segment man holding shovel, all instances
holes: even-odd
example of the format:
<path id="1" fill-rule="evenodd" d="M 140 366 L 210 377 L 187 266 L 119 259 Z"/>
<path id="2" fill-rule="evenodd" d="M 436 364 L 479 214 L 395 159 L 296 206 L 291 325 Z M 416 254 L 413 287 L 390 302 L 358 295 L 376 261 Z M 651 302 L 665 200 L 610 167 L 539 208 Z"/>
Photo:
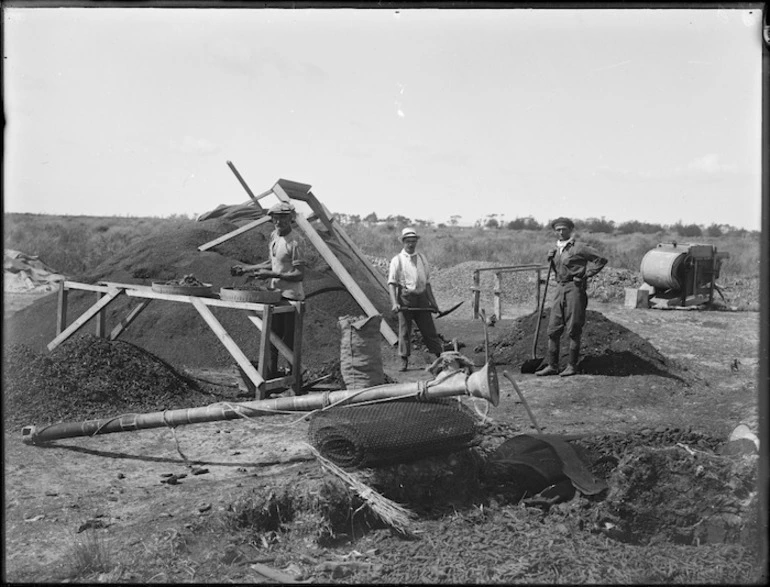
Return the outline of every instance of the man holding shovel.
<path id="1" fill-rule="evenodd" d="M 393 313 L 398 313 L 399 325 L 399 333 L 398 350 L 401 357 L 401 371 L 407 371 L 411 348 L 412 320 L 416 323 L 421 333 L 426 346 L 430 352 L 439 357 L 443 351 L 443 343 L 437 333 L 432 316 L 431 310 L 439 311 L 430 284 L 430 268 L 424 254 L 416 252 L 419 236 L 413 228 L 403 228 L 400 240 L 403 244 L 403 250 L 391 260 L 389 269 L 388 282 Z"/>
<path id="2" fill-rule="evenodd" d="M 587 297 L 586 291 L 588 279 L 599 273 L 609 261 L 592 248 L 578 243 L 573 236 L 574 224 L 569 218 L 560 217 L 553 221 L 551 225 L 558 237 L 556 248 L 550 251 L 547 258 L 556 277 L 557 287 L 556 296 L 551 310 L 547 332 L 549 339 L 547 365 L 536 372 L 535 376 L 547 376 L 559 373 L 563 378 L 576 374 L 579 357 L 582 332 L 586 317 Z M 560 339 L 566 327 L 569 338 L 569 364 L 560 374 L 558 370 L 559 363 Z"/>

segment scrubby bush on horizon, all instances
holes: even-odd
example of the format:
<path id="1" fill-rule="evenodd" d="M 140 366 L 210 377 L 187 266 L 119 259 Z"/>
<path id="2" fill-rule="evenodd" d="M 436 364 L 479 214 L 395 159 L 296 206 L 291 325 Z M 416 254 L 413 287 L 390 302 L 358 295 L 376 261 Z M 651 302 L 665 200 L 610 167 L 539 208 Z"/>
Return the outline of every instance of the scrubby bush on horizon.
<path id="1" fill-rule="evenodd" d="M 88 217 L 17 214 L 5 214 L 4 247 L 38 257 L 55 270 L 75 279 L 138 241 L 195 222 L 183 217 L 167 218 Z M 450 267 L 469 261 L 510 265 L 543 262 L 545 252 L 553 246 L 554 234 L 548 225 L 535 229 L 538 224 L 532 217 L 510 221 L 503 229 L 490 230 L 481 227 L 451 226 L 437 227 L 427 223 L 418 230 L 424 237 L 419 246 L 436 268 Z M 661 243 L 673 241 L 685 242 L 688 238 L 671 229 L 652 224 L 630 222 L 619 224 L 612 233 L 591 231 L 580 227 L 576 233 L 583 241 L 593 243 L 610 261 L 610 266 L 638 272 L 643 255 Z M 739 229 L 726 225 L 714 225 L 697 239 L 699 243 L 715 245 L 721 251 L 730 253 L 730 257 L 723 265 L 723 274 L 738 276 L 758 275 L 760 258 L 759 232 Z M 338 215 L 338 220 L 365 254 L 389 259 L 401 249 L 400 230 L 412 221 L 405 217 L 394 216 L 399 222 L 368 224 L 358 221 L 349 224 L 342 222 L 343 215 Z M 313 247 L 307 254 L 311 262 L 320 258 Z M 509 228 L 516 221 L 531 228 Z M 721 236 L 711 236 L 717 230 L 721 231 Z"/>

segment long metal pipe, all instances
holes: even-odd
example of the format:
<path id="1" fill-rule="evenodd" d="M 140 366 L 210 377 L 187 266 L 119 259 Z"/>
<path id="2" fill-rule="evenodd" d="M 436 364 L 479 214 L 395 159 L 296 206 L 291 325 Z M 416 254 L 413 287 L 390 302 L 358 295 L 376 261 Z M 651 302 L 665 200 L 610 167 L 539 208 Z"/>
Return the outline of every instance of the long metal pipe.
<path id="1" fill-rule="evenodd" d="M 461 371 L 451 374 L 444 372 L 432 381 L 388 384 L 359 390 L 342 390 L 317 394 L 240 402 L 212 404 L 208 406 L 137 414 L 128 414 L 111 418 L 72 423 L 58 423 L 38 429 L 34 426 L 25 426 L 22 431 L 22 440 L 27 444 L 39 444 L 58 439 L 114 433 L 226 420 L 274 415 L 284 412 L 319 410 L 330 405 L 349 405 L 377 400 L 411 397 L 427 400 L 460 395 L 469 395 L 481 398 L 497 406 L 499 402 L 499 389 L 496 372 L 493 366 L 487 364 L 481 369 L 468 375 Z"/>

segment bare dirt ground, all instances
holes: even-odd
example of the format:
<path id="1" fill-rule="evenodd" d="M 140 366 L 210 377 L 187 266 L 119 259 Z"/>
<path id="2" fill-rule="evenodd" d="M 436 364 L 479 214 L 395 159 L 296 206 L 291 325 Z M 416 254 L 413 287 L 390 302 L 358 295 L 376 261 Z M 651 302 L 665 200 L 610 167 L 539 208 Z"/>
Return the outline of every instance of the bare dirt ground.
<path id="1" fill-rule="evenodd" d="M 472 507 L 416 520 L 416 537 L 408 540 L 385 530 L 351 531 L 347 539 L 328 544 L 279 532 L 252 533 L 248 540 L 227 525 L 228 512 L 246 492 L 268 492 L 320 478 L 320 471 L 307 446 L 307 423 L 297 414 L 61 440 L 42 446 L 24 445 L 19 429 L 5 430 L 5 580 L 12 582 L 275 582 L 258 571 L 261 563 L 308 582 L 529 582 L 534 576 L 541 582 L 574 582 L 577 577 L 559 569 L 558 555 L 545 570 L 543 561 L 567 543 L 587 550 L 577 556 L 591 562 L 581 581 L 611 583 L 630 578 L 634 582 L 688 582 L 687 562 L 709 558 L 708 547 L 661 545 L 673 553 L 675 570 L 648 569 L 617 575 L 618 560 L 634 561 L 633 547 L 604 538 L 587 546 L 573 540 L 569 510 L 552 516 L 551 525 L 562 536 L 548 546 L 536 537 L 549 523 L 541 516 L 510 506 Z M 503 371 L 508 371 L 519 384 L 541 426 L 551 434 L 592 435 L 662 429 L 692 429 L 723 439 L 742 421 L 756 430 L 759 329 L 759 313 L 629 309 L 616 305 L 590 303 L 590 308 L 639 335 L 677 366 L 678 378 L 647 374 L 618 377 L 595 375 L 539 378 L 519 373 L 518 365 L 499 365 L 501 405 L 487 408 L 487 418 L 511 432 L 530 433 L 534 428 Z M 460 351 L 480 365 L 484 362 L 482 324 L 460 313 L 436 321 L 444 338 L 457 338 L 467 345 Z M 397 372 L 398 358 L 392 348 L 382 347 L 386 373 L 397 381 L 429 380 L 431 375 L 422 370 L 431 360 L 417 352 L 407 373 Z M 75 559 L 88 539 L 101 546 L 111 564 L 87 574 Z M 200 370 L 191 373 L 209 381 L 233 384 L 238 380 L 233 370 Z M 506 318 L 488 330 L 492 342 L 504 336 L 513 321 Z M 502 542 L 493 538 L 506 527 L 513 533 Z M 762 570 L 744 573 L 761 579 Z M 714 569 L 716 581 L 729 580 Z M 488 407 L 477 401 L 472 403 L 482 412 Z M 499 445 L 501 436 L 485 440 Z M 514 543 L 517 535 L 528 543 Z"/>

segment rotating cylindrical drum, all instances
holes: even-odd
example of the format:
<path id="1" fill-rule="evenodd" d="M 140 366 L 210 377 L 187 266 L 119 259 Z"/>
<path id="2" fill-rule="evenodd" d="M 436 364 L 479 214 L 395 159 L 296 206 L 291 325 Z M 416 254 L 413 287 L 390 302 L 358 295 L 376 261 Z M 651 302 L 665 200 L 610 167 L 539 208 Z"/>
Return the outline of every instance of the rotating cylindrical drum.
<path id="1" fill-rule="evenodd" d="M 684 268 L 683 264 L 687 253 L 683 251 L 669 251 L 658 249 L 654 249 L 645 254 L 642 260 L 640 270 L 643 281 L 648 284 L 663 290 L 681 290 L 684 273 Z"/>

